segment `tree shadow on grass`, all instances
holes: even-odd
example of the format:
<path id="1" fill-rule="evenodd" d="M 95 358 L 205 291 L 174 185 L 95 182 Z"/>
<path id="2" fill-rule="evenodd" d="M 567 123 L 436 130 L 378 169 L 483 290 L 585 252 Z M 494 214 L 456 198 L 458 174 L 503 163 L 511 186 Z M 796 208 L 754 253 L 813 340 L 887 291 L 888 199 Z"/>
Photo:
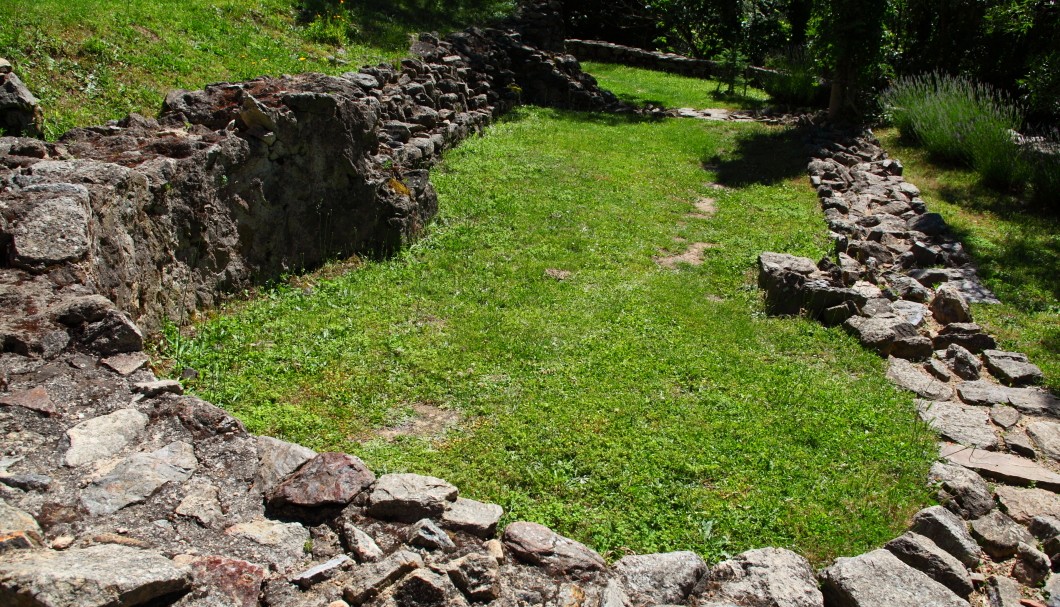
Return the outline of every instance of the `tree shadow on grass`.
<path id="1" fill-rule="evenodd" d="M 704 167 L 717 172 L 719 184 L 735 188 L 757 184 L 770 185 L 805 175 L 808 158 L 805 149 L 806 130 L 802 128 L 767 128 L 737 135 L 735 149 L 722 156 L 716 154 L 703 159 Z"/>

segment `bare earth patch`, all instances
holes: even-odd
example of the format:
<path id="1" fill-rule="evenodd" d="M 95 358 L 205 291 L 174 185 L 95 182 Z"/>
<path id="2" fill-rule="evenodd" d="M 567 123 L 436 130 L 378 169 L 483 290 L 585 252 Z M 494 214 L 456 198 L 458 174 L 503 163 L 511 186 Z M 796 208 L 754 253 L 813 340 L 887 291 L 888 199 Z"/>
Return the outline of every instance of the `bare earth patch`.
<path id="1" fill-rule="evenodd" d="M 663 267 L 674 269 L 680 264 L 699 265 L 703 264 L 703 255 L 706 250 L 717 247 L 718 245 L 711 243 L 696 242 L 691 244 L 685 252 L 680 254 L 653 258 L 656 263 Z"/>
<path id="2" fill-rule="evenodd" d="M 694 202 L 693 204 L 697 212 L 688 214 L 689 217 L 699 219 L 711 219 L 717 211 L 716 200 L 708 197 L 703 197 Z"/>
<path id="3" fill-rule="evenodd" d="M 457 425 L 462 420 L 459 412 L 445 409 L 426 403 L 413 403 L 410 408 L 412 414 L 396 424 L 389 427 L 373 431 L 361 436 L 359 440 L 368 440 L 372 438 L 381 438 L 387 442 L 391 442 L 403 436 L 412 436 L 424 438 L 441 438 L 447 430 Z"/>
<path id="4" fill-rule="evenodd" d="M 545 276 L 560 281 L 566 280 L 572 276 L 572 272 L 565 270 L 557 269 L 553 268 L 545 269 Z"/>

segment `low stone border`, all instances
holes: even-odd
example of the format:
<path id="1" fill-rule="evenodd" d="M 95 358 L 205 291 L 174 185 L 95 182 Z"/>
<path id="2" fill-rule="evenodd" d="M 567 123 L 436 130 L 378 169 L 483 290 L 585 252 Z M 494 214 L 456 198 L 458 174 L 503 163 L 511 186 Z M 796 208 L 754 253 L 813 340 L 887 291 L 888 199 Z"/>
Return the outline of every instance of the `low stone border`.
<path id="1" fill-rule="evenodd" d="M 170 95 L 160 122 L 134 117 L 104 127 L 77 130 L 55 145 L 29 139 L 0 138 L 0 298 L 5 310 L 0 332 L 0 603 L 38 605 L 401 605 L 625 605 L 688 604 L 704 606 L 968 605 L 962 597 L 990 595 L 997 605 L 1013 605 L 1013 582 L 1001 574 L 973 593 L 979 572 L 1003 571 L 1032 585 L 1048 576 L 1049 558 L 1060 546 L 1057 510 L 1055 472 L 1008 454 L 946 446 L 945 456 L 963 465 L 938 464 L 933 470 L 946 504 L 918 513 L 912 531 L 881 549 L 814 572 L 803 557 L 774 547 L 752 550 L 710 568 L 693 552 L 629 556 L 609 567 L 593 550 L 531 522 L 512 523 L 497 537 L 501 508 L 467 499 L 445 480 L 410 474 L 376 475 L 352 455 L 314 451 L 271 438 L 253 436 L 223 410 L 181 392 L 179 381 L 158 380 L 147 366 L 140 326 L 193 308 L 287 264 L 288 247 L 305 255 L 328 253 L 329 244 L 304 242 L 297 219 L 375 227 L 354 237 L 364 249 L 384 251 L 413 236 L 434 210 L 424 166 L 522 97 L 540 103 L 602 109 L 613 103 L 569 58 L 527 47 L 511 32 L 471 30 L 442 41 L 423 35 L 401 70 L 381 66 L 337 78 L 308 75 L 221 85 Z M 879 283 L 890 267 L 839 258 L 836 267 L 768 253 L 761 262 L 771 302 L 842 318 L 855 329 L 870 321 L 887 324 L 890 354 L 924 352 L 924 343 L 901 324 L 918 309 L 893 303 L 857 280 L 845 287 L 841 269 Z M 865 148 L 830 144 L 818 175 L 825 198 L 849 203 L 843 216 L 854 219 L 843 251 L 881 251 L 867 242 L 898 247 L 896 220 L 872 217 L 904 200 L 917 232 L 933 224 L 899 180 L 863 201 L 854 184 L 880 185 L 876 169 L 898 170 Z M 1026 428 L 1029 447 L 1053 458 L 1049 394 L 966 381 L 956 393 L 991 405 L 991 423 Z M 969 348 L 984 337 L 966 323 L 952 322 L 930 336 Z M 1038 488 L 989 487 L 975 471 L 1011 482 L 1033 480 Z M 1025 369 L 1012 356 L 983 355 L 989 368 Z M 933 389 L 937 384 L 905 360 L 897 370 Z M 965 372 L 954 356 L 930 367 L 937 374 Z M 960 250 L 943 241 L 921 248 L 958 259 Z M 960 295 L 931 297 L 960 313 Z"/>

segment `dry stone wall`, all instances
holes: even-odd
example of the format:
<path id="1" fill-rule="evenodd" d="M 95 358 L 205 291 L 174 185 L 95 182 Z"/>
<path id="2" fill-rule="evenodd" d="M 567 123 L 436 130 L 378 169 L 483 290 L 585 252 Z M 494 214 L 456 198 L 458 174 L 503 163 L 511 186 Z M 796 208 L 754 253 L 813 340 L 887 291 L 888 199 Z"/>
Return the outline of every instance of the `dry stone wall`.
<path id="1" fill-rule="evenodd" d="M 919 512 L 910 531 L 881 549 L 814 572 L 804 557 L 775 547 L 752 550 L 710 567 L 692 552 L 629 556 L 610 566 L 592 549 L 532 522 L 515 522 L 500 531 L 501 507 L 468 499 L 443 479 L 411 474 L 376 474 L 348 453 L 320 453 L 273 438 L 254 436 L 227 413 L 154 376 L 143 351 L 143 331 L 253 282 L 343 252 L 386 253 L 416 235 L 436 209 L 426 170 L 441 153 L 520 100 L 593 110 L 615 108 L 614 98 L 599 90 L 572 58 L 526 46 L 512 31 L 472 30 L 443 39 L 423 35 L 399 70 L 384 65 L 337 78 L 315 75 L 269 78 L 172 93 L 158 121 L 135 116 L 107 126 L 73 131 L 56 144 L 21 138 L 0 138 L 0 540 L 0 605 L 344 606 L 515 605 L 595 606 L 696 605 L 701 607 L 967 605 L 966 599 L 1009 607 L 1049 576 L 1050 556 L 1060 553 L 1054 426 L 1049 416 L 1057 402 L 1042 391 L 993 384 L 991 374 L 1017 384 L 1033 380 L 1026 363 L 1011 355 L 973 354 L 993 346 L 961 316 L 961 290 L 942 296 L 903 282 L 917 308 L 899 304 L 886 277 L 892 267 L 857 252 L 863 228 L 897 227 L 896 219 L 864 221 L 855 182 L 884 188 L 864 202 L 868 211 L 904 200 L 910 211 L 891 207 L 911 232 L 934 232 L 906 185 L 878 171 L 897 171 L 876 149 L 830 143 L 820 160 L 819 186 L 851 206 L 832 228 L 848 236 L 838 267 L 777 255 L 763 255 L 763 280 L 775 309 L 840 317 L 856 330 L 870 317 L 890 328 L 871 344 L 890 354 L 927 353 L 910 313 L 955 315 L 945 328 L 927 336 L 935 373 L 969 373 L 981 362 L 979 382 L 931 379 L 904 357 L 903 370 L 935 398 L 957 393 L 965 402 L 932 402 L 960 410 L 943 432 L 958 445 L 986 441 L 983 427 L 996 434 L 994 450 L 945 446 L 947 461 L 932 469 L 945 504 Z M 961 259 L 953 241 L 923 241 L 935 258 Z M 989 411 L 990 425 L 967 422 L 965 411 Z M 945 359 L 932 354 L 945 342 L 966 348 Z M 1036 453 L 1039 463 L 1004 452 L 1001 446 Z M 882 228 L 875 243 L 903 248 Z M 1024 432 L 1024 443 L 999 433 L 1000 426 Z M 910 245 L 894 257 L 915 260 L 919 250 Z M 992 489 L 980 474 L 1006 482 Z"/>

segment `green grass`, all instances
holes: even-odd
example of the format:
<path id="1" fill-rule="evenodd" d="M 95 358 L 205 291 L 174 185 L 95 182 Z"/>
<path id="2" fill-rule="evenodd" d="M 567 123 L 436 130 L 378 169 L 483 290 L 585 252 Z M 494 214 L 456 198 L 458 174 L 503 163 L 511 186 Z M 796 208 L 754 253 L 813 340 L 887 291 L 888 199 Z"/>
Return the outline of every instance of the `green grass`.
<path id="1" fill-rule="evenodd" d="M 699 109 L 714 108 L 751 110 L 764 106 L 769 95 L 763 91 L 749 86 L 745 95 L 743 87 L 737 87 L 734 95 L 725 94 L 726 86 L 718 81 L 701 79 L 607 63 L 582 62 L 583 69 L 596 77 L 602 87 L 612 91 L 622 100 L 637 105 L 648 103 L 669 108 L 691 107 Z"/>
<path id="2" fill-rule="evenodd" d="M 886 150 L 904 163 L 906 178 L 918 186 L 932 211 L 941 213 L 956 232 L 975 260 L 985 284 L 995 292 L 1002 305 L 973 305 L 974 318 L 999 339 L 1002 348 L 1026 353 L 1045 372 L 1046 384 L 1055 390 L 1060 390 L 1060 279 L 1060 218 L 1029 210 L 1019 198 L 984 187 L 975 172 L 964 166 L 944 164 L 932 159 L 926 151 L 905 142 L 893 128 L 877 133 Z"/>
<path id="3" fill-rule="evenodd" d="M 156 116 L 166 93 L 175 88 L 196 89 L 213 82 L 245 80 L 261 76 L 312 71 L 337 74 L 407 55 L 410 33 L 424 29 L 448 30 L 463 25 L 460 14 L 437 10 L 414 10 L 420 3 L 410 0 L 389 3 L 361 2 L 355 16 L 340 14 L 303 23 L 293 0 L 0 0 L 4 23 L 0 30 L 0 56 L 11 60 L 19 76 L 42 103 L 46 137 L 53 140 L 72 127 L 99 124 L 132 112 Z"/>
<path id="4" fill-rule="evenodd" d="M 238 415 L 253 430 L 324 449 L 358 453 L 377 473 L 409 471 L 446 477 L 470 497 L 502 504 L 509 520 L 535 520 L 587 543 L 614 559 L 627 553 L 693 549 L 713 560 L 756 546 L 788 546 L 822 563 L 837 555 L 859 553 L 894 537 L 928 498 L 924 478 L 935 448 L 931 436 L 915 418 L 910 394 L 898 392 L 884 377 L 884 362 L 841 332 L 801 319 L 768 318 L 755 284 L 755 257 L 766 249 L 819 257 L 829 246 L 815 196 L 805 182 L 801 134 L 757 125 L 670 119 L 658 122 L 526 108 L 450 153 L 433 175 L 442 211 L 425 238 L 392 260 L 340 265 L 265 291 L 257 298 L 224 310 L 167 344 L 173 374 L 189 366 L 200 373 L 187 387 Z M 458 426 L 439 436 L 377 437 L 424 408 L 461 415 Z M 664 251 L 681 252 L 692 242 L 714 243 L 702 265 L 663 269 L 652 260 Z M 712 219 L 691 218 L 693 200 L 716 197 L 717 213 Z M 548 269 L 570 272 L 564 281 L 548 277 Z"/>

